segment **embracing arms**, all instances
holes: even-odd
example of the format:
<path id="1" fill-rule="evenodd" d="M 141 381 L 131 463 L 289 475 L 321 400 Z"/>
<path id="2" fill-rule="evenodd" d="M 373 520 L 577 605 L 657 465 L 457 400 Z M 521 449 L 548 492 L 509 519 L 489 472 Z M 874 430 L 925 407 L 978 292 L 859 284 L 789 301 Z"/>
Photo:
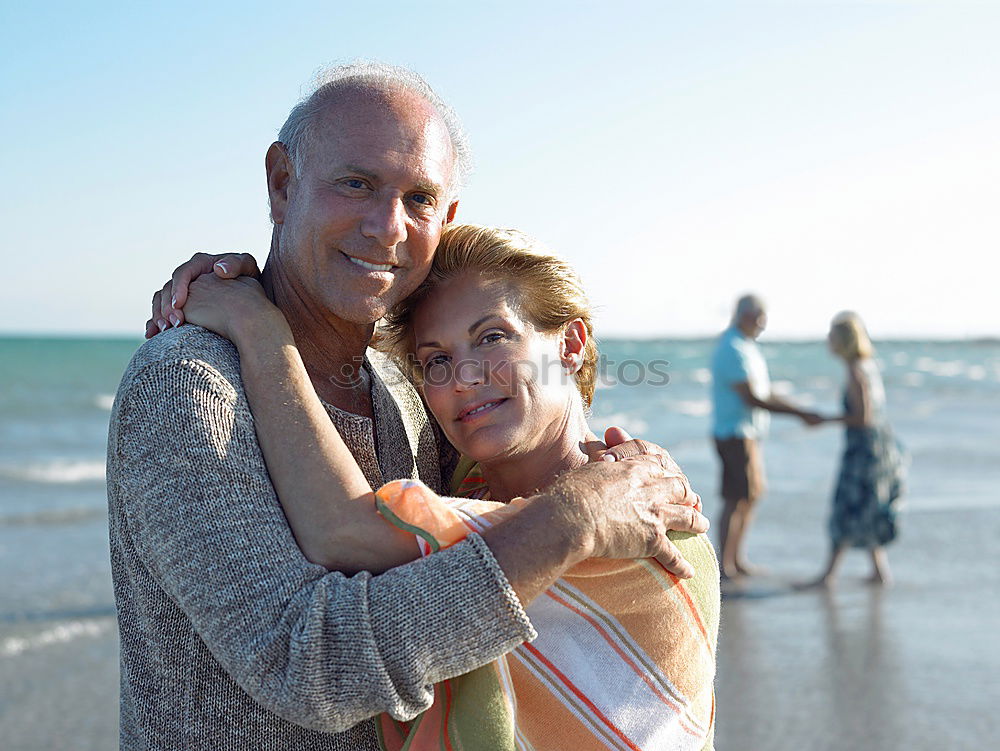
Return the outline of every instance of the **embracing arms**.
<path id="1" fill-rule="evenodd" d="M 178 269 L 153 306 L 169 297 L 188 311 L 188 318 L 232 340 L 240 349 L 242 374 L 269 471 L 300 545 L 309 559 L 329 567 L 351 571 L 363 568 L 379 572 L 417 556 L 411 537 L 389 527 L 376 514 L 370 488 L 315 394 L 283 317 L 251 279 L 223 280 L 217 272 L 188 282 L 202 271 L 212 270 L 211 257 L 199 256 Z M 521 599 L 528 602 L 571 565 L 589 556 L 642 557 L 654 555 L 681 577 L 691 576 L 691 569 L 665 535 L 667 529 L 702 532 L 708 524 L 694 509 L 700 501 L 672 459 L 660 448 L 634 440 L 612 450 L 612 456 L 624 459 L 645 449 L 646 459 L 614 464 L 608 462 L 573 472 L 507 521 L 483 535 Z M 228 275 L 255 270 L 243 257 L 227 257 Z M 550 530 L 540 539 L 543 520 Z"/>
<path id="2" fill-rule="evenodd" d="M 239 367 L 231 347 L 207 332 L 192 329 L 142 349 L 123 381 L 111 422 L 108 458 L 108 490 L 111 513 L 112 563 L 125 645 L 133 645 L 134 665 L 142 668 L 146 659 L 151 679 L 215 673 L 203 660 L 205 646 L 230 677 L 260 704 L 295 724 L 327 732 L 340 731 L 380 711 L 407 719 L 429 706 L 428 684 L 479 667 L 534 635 L 517 598 L 482 538 L 475 536 L 437 555 L 375 576 L 363 572 L 351 577 L 308 563 L 297 548 L 263 464 L 249 409 L 238 389 Z"/>

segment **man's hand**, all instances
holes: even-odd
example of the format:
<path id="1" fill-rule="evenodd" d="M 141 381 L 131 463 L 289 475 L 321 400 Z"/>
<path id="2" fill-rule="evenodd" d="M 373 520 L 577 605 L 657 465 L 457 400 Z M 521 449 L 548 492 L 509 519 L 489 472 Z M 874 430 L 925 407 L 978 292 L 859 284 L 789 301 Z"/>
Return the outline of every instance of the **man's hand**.
<path id="1" fill-rule="evenodd" d="M 693 570 L 666 535 L 668 530 L 693 533 L 708 531 L 709 521 L 699 512 L 700 500 L 692 490 L 686 478 L 666 452 L 640 455 L 611 462 L 595 462 L 565 474 L 550 487 L 548 494 L 561 498 L 562 507 L 557 510 L 564 515 L 567 527 L 580 531 L 582 549 L 588 557 L 629 558 L 655 557 L 669 570 L 681 578 L 691 578 Z M 662 464 L 663 460 L 672 465 L 669 469 Z"/>
<path id="2" fill-rule="evenodd" d="M 811 427 L 814 427 L 821 424 L 826 421 L 826 418 L 816 413 L 802 411 L 799 416 L 805 424 Z"/>
<path id="3" fill-rule="evenodd" d="M 666 535 L 668 530 L 698 533 L 708 531 L 708 520 L 689 503 L 672 502 L 679 493 L 693 495 L 680 484 L 675 472 L 665 470 L 658 459 L 637 456 L 620 460 L 592 462 L 561 475 L 542 494 L 533 497 L 515 514 L 501 523 L 484 531 L 482 535 L 523 603 L 528 603 L 544 591 L 570 567 L 589 557 L 626 558 L 655 557 L 668 570 L 680 578 L 690 578 L 695 572 Z"/>
<path id="4" fill-rule="evenodd" d="M 634 439 L 622 428 L 613 426 L 606 429 L 603 443 L 598 441 L 586 444 L 585 449 L 592 462 L 598 461 L 611 462 L 640 457 L 646 458 L 659 463 L 662 468 L 673 475 L 676 487 L 670 496 L 671 502 L 694 507 L 698 511 L 702 511 L 702 502 L 700 496 L 694 492 L 687 477 L 666 449 L 644 439 Z"/>
<path id="5" fill-rule="evenodd" d="M 196 253 L 192 258 L 175 269 L 171 278 L 162 288 L 154 293 L 151 305 L 151 318 L 146 322 L 145 337 L 150 338 L 172 326 L 179 326 L 186 320 L 182 309 L 187 302 L 189 286 L 193 280 L 204 274 L 213 273 L 221 279 L 234 279 L 240 276 L 260 277 L 260 271 L 253 256 L 245 253 L 214 254 Z"/>

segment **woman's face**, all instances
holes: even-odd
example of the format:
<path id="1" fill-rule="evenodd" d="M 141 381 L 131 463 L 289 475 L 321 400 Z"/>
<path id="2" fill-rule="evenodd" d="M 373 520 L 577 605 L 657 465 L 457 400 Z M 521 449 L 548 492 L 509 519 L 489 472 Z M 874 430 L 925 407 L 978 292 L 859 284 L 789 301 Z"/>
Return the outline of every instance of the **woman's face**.
<path id="1" fill-rule="evenodd" d="M 515 283 L 485 279 L 475 274 L 465 274 L 438 285 L 413 313 L 415 353 L 423 371 L 423 392 L 429 407 L 450 441 L 460 452 L 480 463 L 508 459 L 557 442 L 566 430 L 578 392 L 561 359 L 565 350 L 564 335 L 540 333 L 520 310 Z"/>

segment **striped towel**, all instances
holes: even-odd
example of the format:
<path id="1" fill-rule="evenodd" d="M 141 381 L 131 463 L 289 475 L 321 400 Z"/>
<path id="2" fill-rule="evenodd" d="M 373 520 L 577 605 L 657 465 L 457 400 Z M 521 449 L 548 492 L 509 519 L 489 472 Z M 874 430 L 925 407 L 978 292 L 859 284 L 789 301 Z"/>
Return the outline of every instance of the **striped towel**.
<path id="1" fill-rule="evenodd" d="M 704 535 L 670 534 L 697 572 L 694 580 L 680 581 L 652 559 L 626 560 L 592 559 L 575 566 L 526 609 L 539 637 L 480 669 L 436 685 L 433 707 L 411 722 L 400 722 L 383 713 L 379 719 L 379 735 L 384 751 L 452 750 L 457 751 L 584 751 L 606 749 L 639 751 L 698 750 L 713 749 L 715 704 L 713 686 L 720 597 L 718 566 L 713 548 Z M 429 555 L 505 518 L 525 501 L 518 499 L 507 505 L 491 502 L 480 474 L 474 470 L 458 487 L 465 499 L 442 499 L 417 480 L 399 480 L 381 487 L 376 494 L 379 511 L 392 523 L 414 533 L 422 555 Z"/>

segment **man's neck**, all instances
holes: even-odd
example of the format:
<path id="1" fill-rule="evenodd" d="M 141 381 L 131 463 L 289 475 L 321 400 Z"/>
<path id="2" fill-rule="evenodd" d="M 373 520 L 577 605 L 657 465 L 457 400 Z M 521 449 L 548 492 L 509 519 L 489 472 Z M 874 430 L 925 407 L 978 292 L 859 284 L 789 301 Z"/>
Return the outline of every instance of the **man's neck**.
<path id="1" fill-rule="evenodd" d="M 262 272 L 262 283 L 268 297 L 282 311 L 292 331 L 295 342 L 314 387 L 321 399 L 347 412 L 373 417 L 370 380 L 367 371 L 362 368 L 366 351 L 374 331 L 374 324 L 358 324 L 341 319 L 308 300 L 281 272 L 280 266 L 269 261 Z"/>

